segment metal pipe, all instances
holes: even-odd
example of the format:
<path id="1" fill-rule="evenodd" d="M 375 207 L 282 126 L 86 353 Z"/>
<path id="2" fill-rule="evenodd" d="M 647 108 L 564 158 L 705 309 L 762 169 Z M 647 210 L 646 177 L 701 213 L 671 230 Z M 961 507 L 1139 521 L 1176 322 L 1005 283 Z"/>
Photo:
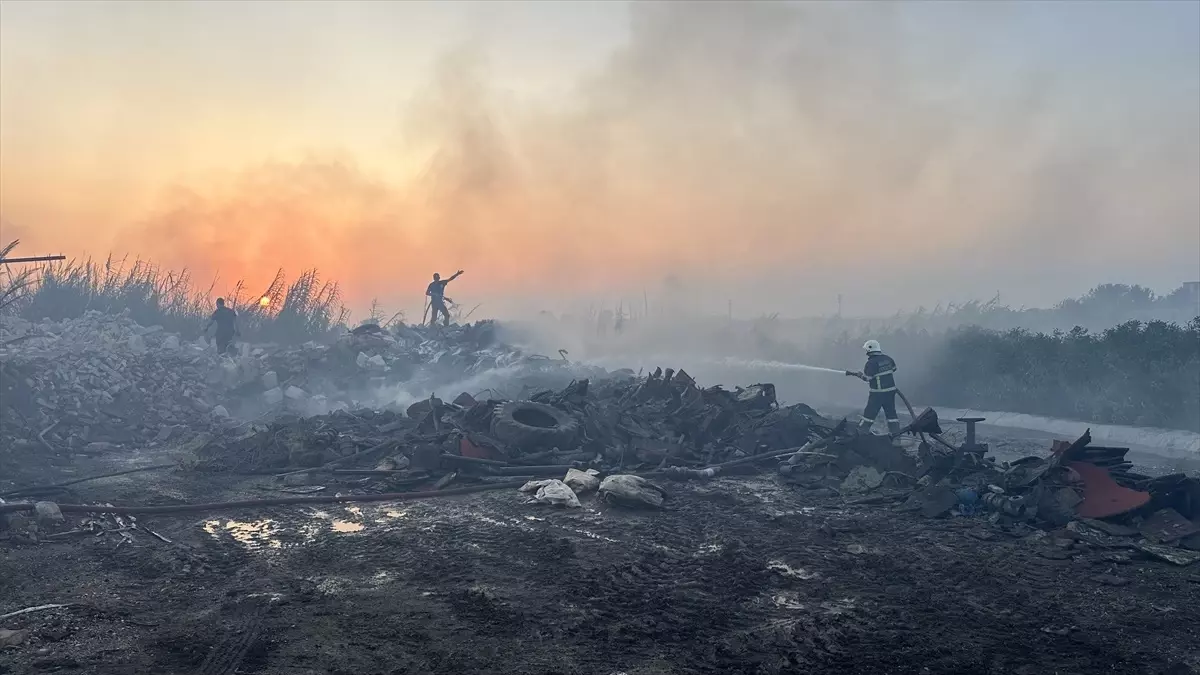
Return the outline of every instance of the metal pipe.
<path id="1" fill-rule="evenodd" d="M 66 260 L 66 255 L 49 255 L 47 256 L 15 257 L 9 258 L 0 258 L 0 264 L 10 264 L 25 263 L 44 262 Z"/>
<path id="2" fill-rule="evenodd" d="M 57 484 L 18 489 L 0 493 L 0 497 L 12 497 L 55 490 L 80 483 L 90 481 L 136 473 L 176 468 L 177 464 L 161 464 L 150 466 L 120 471 L 77 479 Z"/>
<path id="3" fill-rule="evenodd" d="M 276 498 L 207 503 L 151 506 L 122 506 L 58 504 L 60 511 L 64 513 L 100 513 L 126 515 L 162 514 L 213 511 L 246 508 L 308 504 L 360 503 L 425 499 L 431 497 L 463 495 L 494 490 L 520 488 L 525 481 L 508 481 L 500 483 L 478 485 L 434 491 L 408 492 L 353 495 L 330 495 Z M 35 510 L 32 502 L 0 504 L 0 513 Z"/>
<path id="4" fill-rule="evenodd" d="M 509 463 L 505 461 L 480 458 L 470 457 L 448 453 L 441 453 L 440 457 L 445 460 L 469 464 L 476 464 L 490 466 L 509 466 Z"/>
<path id="5" fill-rule="evenodd" d="M 551 465 L 527 466 L 490 467 L 491 474 L 500 475 L 531 475 L 561 473 L 565 474 L 569 470 L 579 466 L 571 464 L 572 465 Z"/>

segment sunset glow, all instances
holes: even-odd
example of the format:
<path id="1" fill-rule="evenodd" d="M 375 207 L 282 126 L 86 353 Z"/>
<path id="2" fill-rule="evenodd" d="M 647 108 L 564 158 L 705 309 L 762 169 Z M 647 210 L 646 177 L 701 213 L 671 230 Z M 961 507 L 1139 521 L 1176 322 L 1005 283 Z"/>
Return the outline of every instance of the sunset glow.
<path id="1" fill-rule="evenodd" d="M 840 292 L 872 310 L 1005 293 L 1016 302 L 1044 303 L 1112 279 L 1105 269 L 1120 265 L 1129 279 L 1170 288 L 1193 275 L 1200 243 L 1199 77 L 1194 45 L 1196 3 L 1165 3 L 1131 16 L 1123 3 L 978 3 L 911 3 L 878 12 L 872 3 L 658 3 L 245 3 L 46 2 L 2 4 L 0 27 L 0 185 L 1 239 L 75 255 L 131 254 L 191 272 L 200 285 L 265 287 L 280 267 L 292 275 L 311 267 L 341 284 L 344 301 L 361 311 L 373 300 L 418 312 L 431 274 L 467 270 L 448 293 L 496 312 L 523 298 L 550 306 L 655 293 L 669 275 L 721 313 L 729 301 L 748 311 L 813 312 Z M 196 36 L 222 34 L 221 49 Z M 1046 44 L 1023 41 L 1027 34 L 1047 34 Z"/>

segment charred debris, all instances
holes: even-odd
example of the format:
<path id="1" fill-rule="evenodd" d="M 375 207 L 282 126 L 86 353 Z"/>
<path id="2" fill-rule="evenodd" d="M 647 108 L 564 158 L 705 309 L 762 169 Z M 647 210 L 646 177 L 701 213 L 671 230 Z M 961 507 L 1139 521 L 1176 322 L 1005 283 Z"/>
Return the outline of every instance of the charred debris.
<path id="1" fill-rule="evenodd" d="M 182 472 L 274 476 L 278 498 L 240 502 L 236 506 L 417 499 L 495 489 L 521 490 L 530 502 L 568 507 L 671 508 L 673 500 L 687 498 L 679 483 L 766 472 L 814 499 L 918 513 L 924 518 L 975 518 L 984 528 L 980 537 L 1022 536 L 1044 546 L 1046 557 L 1068 558 L 1085 549 L 1108 549 L 1114 557 L 1144 555 L 1178 566 L 1200 562 L 1200 481 L 1181 474 L 1153 477 L 1135 473 L 1124 448 L 1095 447 L 1088 432 L 1073 442 L 1056 442 L 1045 455 L 999 463 L 973 435 L 975 419 L 969 419 L 967 441 L 957 445 L 944 439 L 935 410 L 925 410 L 896 438 L 863 433 L 804 404 L 781 406 L 771 383 L 732 389 L 700 385 L 684 370 L 658 369 L 644 377 L 627 370 L 611 372 L 521 352 L 498 344 L 490 322 L 448 331 L 367 327 L 348 333 L 336 344 L 278 350 L 244 348 L 236 359 L 216 357 L 200 346 L 119 320 L 88 316 L 93 325 L 28 326 L 18 340 L 36 343 L 31 357 L 4 360 L 6 388 L 31 390 L 19 407 L 6 407 L 6 434 L 19 436 L 25 449 L 110 451 L 149 439 L 175 447 Z M 53 486 L 0 486 L 0 538 L 29 542 L 62 535 L 64 514 L 80 513 L 93 530 L 106 522 L 126 533 L 132 514 L 223 508 L 222 504 L 120 507 L 60 503 L 68 488 Z M 349 392 L 438 372 L 467 375 L 520 364 L 520 395 L 509 399 L 496 392 L 460 393 L 449 400 L 433 395 L 404 406 L 368 407 L 313 392 Z M 242 421 L 226 409 L 251 397 L 271 413 Z M 105 349 L 74 349 L 80 334 L 97 331 L 106 336 Z M 128 417 L 142 398 L 150 402 L 133 425 Z M 181 388 L 176 380 L 191 375 L 201 384 Z"/>

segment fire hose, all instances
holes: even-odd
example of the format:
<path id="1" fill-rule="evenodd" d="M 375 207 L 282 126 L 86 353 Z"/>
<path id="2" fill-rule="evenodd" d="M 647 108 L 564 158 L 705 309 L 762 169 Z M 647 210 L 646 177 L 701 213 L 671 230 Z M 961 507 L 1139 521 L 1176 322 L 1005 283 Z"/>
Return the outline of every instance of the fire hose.
<path id="1" fill-rule="evenodd" d="M 910 415 L 910 418 L 915 421 L 917 419 L 917 415 L 910 402 L 900 389 L 897 387 L 895 391 L 897 395 L 904 403 Z M 844 371 L 847 376 L 859 377 L 860 379 L 864 379 L 861 373 L 847 370 L 848 371 Z M 923 442 L 926 440 L 923 432 L 917 431 L 918 434 Z"/>
<path id="2" fill-rule="evenodd" d="M 897 388 L 896 392 L 898 396 L 904 403 L 909 413 L 912 420 L 916 420 L 917 416 L 914 409 L 909 401 L 902 391 Z M 923 441 L 924 439 L 924 432 L 918 432 Z"/>

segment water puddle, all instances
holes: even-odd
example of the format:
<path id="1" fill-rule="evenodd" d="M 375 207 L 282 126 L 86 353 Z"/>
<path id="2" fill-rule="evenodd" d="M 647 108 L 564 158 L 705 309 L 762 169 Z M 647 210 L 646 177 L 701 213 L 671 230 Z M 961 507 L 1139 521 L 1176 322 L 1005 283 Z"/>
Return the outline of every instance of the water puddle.
<path id="1" fill-rule="evenodd" d="M 285 541 L 305 543 L 313 541 L 324 532 L 346 534 L 362 532 L 366 529 L 362 510 L 356 506 L 345 509 L 345 514 L 332 513 L 328 511 L 318 510 L 309 513 L 311 521 L 294 523 L 285 526 L 272 519 L 265 519 L 249 521 L 229 520 L 208 520 L 203 523 L 202 530 L 215 537 L 226 534 L 249 549 L 282 549 Z M 393 518 L 405 517 L 406 512 L 388 511 L 386 515 Z"/>
<path id="2" fill-rule="evenodd" d="M 217 536 L 222 532 L 227 532 L 233 539 L 251 548 L 258 548 L 267 547 L 277 549 L 282 548 L 282 542 L 275 538 L 280 529 L 276 522 L 267 518 L 259 521 L 213 520 L 205 521 L 203 528 L 210 535 Z"/>
<path id="3" fill-rule="evenodd" d="M 328 522 L 330 531 L 338 533 L 357 533 L 366 529 L 362 509 L 357 506 L 350 506 L 343 509 L 345 514 L 335 514 L 321 510 L 315 511 L 311 514 L 314 519 Z M 317 533 L 313 532 L 309 535 L 310 539 Z"/>

